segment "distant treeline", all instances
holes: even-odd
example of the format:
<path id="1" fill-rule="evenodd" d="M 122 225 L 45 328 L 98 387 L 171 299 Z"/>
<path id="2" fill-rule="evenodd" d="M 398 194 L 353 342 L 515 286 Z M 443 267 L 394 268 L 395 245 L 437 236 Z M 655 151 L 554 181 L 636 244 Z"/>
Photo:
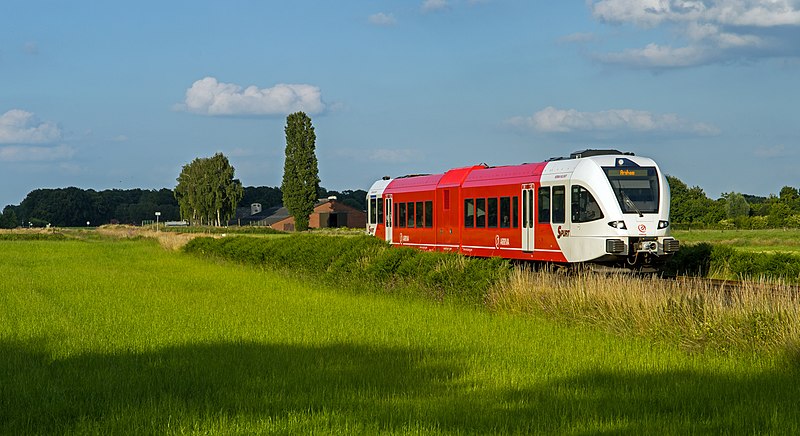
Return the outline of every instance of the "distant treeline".
<path id="1" fill-rule="evenodd" d="M 682 181 L 674 177 L 668 176 L 671 192 L 671 203 L 670 220 L 675 225 L 751 229 L 778 228 L 800 228 L 800 193 L 796 187 L 784 186 L 777 195 L 770 194 L 767 198 L 734 192 L 724 193 L 716 200 L 710 199 L 699 186 L 689 187 Z"/>
<path id="2" fill-rule="evenodd" d="M 136 189 L 121 190 L 117 189 L 98 191 L 71 187 L 54 189 L 38 189 L 30 192 L 18 206 L 9 205 L 4 208 L 0 217 L 0 228 L 33 227 L 43 227 L 48 225 L 62 227 L 96 226 L 106 224 L 129 224 L 140 225 L 144 221 L 155 220 L 155 212 L 160 212 L 160 221 L 176 221 L 181 219 L 179 206 L 171 189 L 150 190 Z M 260 203 L 264 209 L 281 205 L 282 195 L 280 188 L 274 187 L 245 187 L 243 197 L 237 206 L 249 208 L 252 203 Z M 340 201 L 360 210 L 366 210 L 365 200 L 366 191 L 360 190 L 329 191 L 320 187 L 319 197 L 337 196 Z"/>

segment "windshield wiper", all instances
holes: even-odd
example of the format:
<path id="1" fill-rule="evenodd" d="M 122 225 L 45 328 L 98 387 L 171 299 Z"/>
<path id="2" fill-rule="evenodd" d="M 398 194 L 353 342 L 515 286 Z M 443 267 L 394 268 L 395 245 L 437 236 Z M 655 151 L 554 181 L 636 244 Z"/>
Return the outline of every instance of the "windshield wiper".
<path id="1" fill-rule="evenodd" d="M 639 217 L 643 217 L 643 214 L 638 208 L 635 204 L 627 195 L 624 191 L 620 191 L 625 203 L 628 207 L 633 209 L 633 210 L 639 214 Z"/>

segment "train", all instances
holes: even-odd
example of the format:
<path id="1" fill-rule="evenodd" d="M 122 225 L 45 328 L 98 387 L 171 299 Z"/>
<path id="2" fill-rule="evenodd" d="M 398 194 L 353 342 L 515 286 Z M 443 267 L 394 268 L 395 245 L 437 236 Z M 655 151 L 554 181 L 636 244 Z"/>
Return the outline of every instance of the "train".
<path id="1" fill-rule="evenodd" d="M 468 256 L 499 257 L 513 260 L 562 264 L 596 264 L 635 269 L 658 268 L 680 249 L 680 243 L 670 233 L 670 192 L 666 177 L 653 159 L 617 150 L 588 149 L 572 153 L 567 157 L 552 158 L 542 162 L 503 166 L 476 165 L 452 169 L 440 174 L 417 174 L 394 178 L 385 177 L 374 182 L 367 193 L 367 233 L 396 246 L 411 247 L 427 251 L 457 252 Z"/>

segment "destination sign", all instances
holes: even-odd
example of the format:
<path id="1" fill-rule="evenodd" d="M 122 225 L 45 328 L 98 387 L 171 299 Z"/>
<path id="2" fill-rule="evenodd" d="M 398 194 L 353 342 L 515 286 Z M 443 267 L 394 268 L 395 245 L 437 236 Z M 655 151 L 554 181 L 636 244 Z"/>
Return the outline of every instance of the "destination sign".
<path id="1" fill-rule="evenodd" d="M 648 169 L 607 169 L 607 175 L 610 177 L 648 177 Z"/>

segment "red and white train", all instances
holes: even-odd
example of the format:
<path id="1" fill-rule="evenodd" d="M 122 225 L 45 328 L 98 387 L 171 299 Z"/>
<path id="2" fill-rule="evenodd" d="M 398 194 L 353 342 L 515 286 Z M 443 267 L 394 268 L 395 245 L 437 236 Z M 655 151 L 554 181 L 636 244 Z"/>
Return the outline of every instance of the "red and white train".
<path id="1" fill-rule="evenodd" d="M 407 176 L 393 179 L 387 177 L 374 183 L 368 193 L 368 233 L 397 246 L 408 246 L 430 251 L 453 251 L 472 256 L 493 257 L 568 264 L 585 262 L 634 267 L 656 266 L 678 250 L 679 242 L 670 236 L 669 218 L 670 196 L 667 179 L 652 159 L 612 150 L 586 150 L 571 154 L 569 158 L 557 158 L 538 163 L 493 167 L 482 165 L 451 169 L 443 174 Z"/>

